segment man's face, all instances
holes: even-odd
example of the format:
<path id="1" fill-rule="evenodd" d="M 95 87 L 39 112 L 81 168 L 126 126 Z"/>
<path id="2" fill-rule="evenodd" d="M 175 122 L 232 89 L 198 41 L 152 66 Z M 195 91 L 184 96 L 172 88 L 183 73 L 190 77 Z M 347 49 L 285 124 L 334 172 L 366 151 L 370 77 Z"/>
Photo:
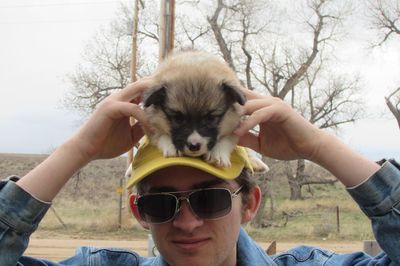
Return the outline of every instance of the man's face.
<path id="1" fill-rule="evenodd" d="M 232 209 L 230 213 L 223 217 L 213 220 L 208 220 L 197 218 L 192 212 L 186 201 L 181 201 L 181 207 L 179 212 L 174 219 L 168 222 L 160 224 L 148 224 L 151 231 L 155 244 L 162 255 L 170 265 L 189 265 L 193 266 L 202 265 L 236 265 L 236 245 L 242 221 L 242 211 L 241 196 L 232 199 Z M 148 178 L 146 187 L 151 191 L 184 191 L 201 188 L 216 187 L 226 188 L 233 192 L 240 186 L 234 181 L 225 181 L 214 176 L 199 170 L 187 167 L 179 166 L 174 166 L 168 168 L 162 169 L 154 173 Z"/>

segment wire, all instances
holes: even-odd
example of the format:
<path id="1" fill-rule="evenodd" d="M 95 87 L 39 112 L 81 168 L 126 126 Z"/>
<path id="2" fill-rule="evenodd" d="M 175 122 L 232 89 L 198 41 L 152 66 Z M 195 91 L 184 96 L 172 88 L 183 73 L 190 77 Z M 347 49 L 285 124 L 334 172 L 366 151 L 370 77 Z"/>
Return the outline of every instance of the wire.
<path id="1" fill-rule="evenodd" d="M 4 9 L 21 8 L 34 8 L 41 7 L 64 6 L 89 5 L 106 4 L 110 4 L 121 3 L 124 1 L 114 0 L 109 0 L 111 1 L 107 1 L 79 2 L 74 2 L 54 3 L 47 3 L 27 4 L 12 5 L 6 6 L 0 6 L 0 9 Z"/>
<path id="2" fill-rule="evenodd" d="M 92 19 L 72 20 L 47 20 L 27 21 L 9 21 L 11 22 L 4 21 L 0 21 L 0 25 L 27 24 L 43 24 L 64 23 L 92 23 L 106 21 L 110 21 L 111 17 L 110 19 L 103 18 L 105 19 Z"/>

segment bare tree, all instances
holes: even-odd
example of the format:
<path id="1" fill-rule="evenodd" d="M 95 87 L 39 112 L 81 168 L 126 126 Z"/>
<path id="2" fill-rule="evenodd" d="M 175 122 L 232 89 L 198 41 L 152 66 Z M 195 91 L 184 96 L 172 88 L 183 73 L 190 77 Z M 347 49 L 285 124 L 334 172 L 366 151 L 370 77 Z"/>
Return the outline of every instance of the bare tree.
<path id="1" fill-rule="evenodd" d="M 229 1 L 218 0 L 213 13 L 207 18 L 219 48 L 224 58 L 235 70 L 244 73 L 245 84 L 251 89 L 256 88 L 269 94 L 287 100 L 306 117 L 313 123 L 322 128 L 338 128 L 341 124 L 353 122 L 360 117 L 360 101 L 351 95 L 357 95 L 357 79 L 352 80 L 341 76 L 336 77 L 327 71 L 330 63 L 326 55 L 334 44 L 340 33 L 340 26 L 349 8 L 345 5 L 340 5 L 338 1 L 326 0 L 308 1 L 306 6 L 302 6 L 299 11 L 305 25 L 305 29 L 302 35 L 309 43 L 302 41 L 295 47 L 292 42 L 285 47 L 285 42 L 279 39 L 283 34 L 277 34 L 274 39 L 266 40 L 261 37 L 273 31 L 267 27 L 276 24 L 272 14 L 269 21 L 260 24 L 255 14 L 257 9 L 265 13 L 268 3 L 262 8 L 249 5 L 247 1 Z M 331 180 L 312 180 L 305 172 L 304 161 L 300 160 L 297 164 L 296 171 L 287 172 L 288 182 L 292 192 L 291 199 L 301 199 L 301 187 L 306 184 L 321 183 L 331 183 Z"/>
<path id="2" fill-rule="evenodd" d="M 360 108 L 361 102 L 356 98 L 358 88 L 357 79 L 353 80 L 327 72 L 329 62 L 327 58 L 322 56 L 323 52 L 328 54 L 340 34 L 339 29 L 349 8 L 342 1 L 322 0 L 309 1 L 298 11 L 302 16 L 304 24 L 307 30 L 303 30 L 302 41 L 297 43 L 289 40 L 290 45 L 286 46 L 281 37 L 288 33 L 279 32 L 280 28 L 279 22 L 275 15 L 276 11 L 270 2 L 241 0 L 231 1 L 217 0 L 207 17 L 208 22 L 216 44 L 222 56 L 238 74 L 249 89 L 256 89 L 291 102 L 292 106 L 298 110 L 313 123 L 322 128 L 337 128 L 342 124 L 352 122 L 360 117 Z M 308 175 L 305 171 L 305 160 L 298 160 L 295 165 L 287 165 L 286 174 L 291 193 L 290 198 L 294 200 L 302 198 L 301 188 L 306 185 L 315 184 L 330 184 L 336 180 L 330 179 L 318 178 Z M 259 212 L 254 222 L 254 226 L 261 226 L 265 212 Z M 268 191 L 269 185 L 261 184 L 264 194 L 270 196 L 272 205 L 272 192 Z M 259 177 L 260 182 L 269 182 L 270 176 Z M 272 164 L 270 174 L 276 172 Z M 261 205 L 265 206 L 266 196 Z M 273 205 L 269 210 L 273 212 Z"/>
<path id="3" fill-rule="evenodd" d="M 399 87 L 390 94 L 389 96 L 385 97 L 386 103 L 386 104 L 393 115 L 396 119 L 399 127 L 400 129 L 400 87 Z"/>
<path id="4" fill-rule="evenodd" d="M 253 1 L 245 0 L 231 1 L 225 4 L 224 0 L 218 0 L 211 15 L 207 15 L 207 20 L 213 33 L 213 36 L 218 48 L 224 59 L 239 75 L 243 77 L 244 82 L 249 89 L 253 89 L 251 73 L 253 56 L 254 50 L 251 43 L 256 39 L 268 31 L 268 27 L 273 19 L 268 17 L 274 12 L 265 13 L 264 11 L 268 10 L 269 3 L 266 1 Z"/>
<path id="5" fill-rule="evenodd" d="M 87 46 L 82 57 L 82 61 L 74 73 L 66 75 L 72 87 L 64 98 L 64 104 L 67 108 L 71 108 L 80 111 L 85 114 L 90 114 L 98 103 L 114 91 L 124 88 L 130 81 L 131 51 L 133 16 L 131 6 L 121 6 L 118 19 L 114 21 L 108 26 L 99 30 Z M 137 61 L 138 77 L 148 75 L 157 63 L 156 56 L 149 56 L 153 53 L 156 54 L 158 50 L 158 35 L 155 33 L 158 28 L 153 22 L 151 14 L 154 14 L 154 6 L 148 5 L 145 7 L 142 2 L 141 6 L 143 15 L 139 25 L 138 40 L 139 51 Z M 147 49 L 139 49 L 145 45 Z M 142 60 L 145 56 L 147 60 Z"/>
<path id="6" fill-rule="evenodd" d="M 68 76 L 73 88 L 65 98 L 65 105 L 87 113 L 92 111 L 98 103 L 112 92 L 122 88 L 129 82 L 130 52 L 130 46 L 127 41 L 125 36 L 115 32 L 109 32 L 102 29 L 88 46 L 83 57 L 85 63 L 80 64 L 74 74 Z"/>
<path id="7" fill-rule="evenodd" d="M 379 46 L 387 42 L 392 36 L 396 36 L 400 37 L 400 2 L 391 0 L 372 0 L 368 2 L 369 16 L 371 20 L 371 26 L 378 34 L 377 40 L 375 44 Z"/>
<path id="8" fill-rule="evenodd" d="M 206 26 L 208 25 L 200 24 L 190 24 L 189 28 L 188 26 L 188 21 L 190 21 L 187 15 L 182 16 L 177 18 L 179 22 L 179 28 L 182 32 L 183 37 L 177 40 L 178 46 L 180 47 L 188 47 L 192 49 L 195 49 L 196 45 L 196 41 L 197 41 L 202 38 L 209 33 L 210 29 Z M 187 46 L 186 43 L 188 40 L 190 44 Z"/>
<path id="9" fill-rule="evenodd" d="M 296 94 L 292 93 L 291 97 L 295 98 L 294 103 L 298 110 L 312 123 L 323 129 L 333 128 L 337 129 L 343 124 L 353 122 L 360 118 L 362 113 L 361 100 L 358 93 L 359 87 L 357 79 L 350 79 L 343 75 L 336 75 L 323 68 L 326 61 L 320 59 L 305 73 L 303 81 L 299 84 L 304 90 L 297 90 Z M 291 162 L 287 162 L 287 177 L 291 193 L 289 198 L 293 200 L 302 198 L 302 187 L 311 184 L 331 184 L 337 181 L 331 178 L 327 179 L 311 176 L 305 171 L 305 160 L 297 160 L 295 166 Z"/>
<path id="10" fill-rule="evenodd" d="M 67 76 L 68 80 L 72 86 L 71 90 L 67 94 L 64 98 L 64 104 L 66 107 L 81 111 L 85 114 L 91 113 L 98 103 L 112 92 L 124 88 L 130 81 L 130 66 L 133 17 L 133 7 L 129 5 L 121 5 L 117 18 L 107 27 L 99 31 L 93 38 L 85 50 L 82 59 L 82 63 L 78 65 L 76 71 Z M 159 8 L 156 1 L 140 1 L 140 10 L 141 16 L 138 24 L 137 75 L 139 77 L 149 75 L 158 64 L 159 20 L 158 12 Z M 206 23 L 201 24 L 189 23 L 190 29 L 183 26 L 187 26 L 188 16 L 177 7 L 178 15 L 177 31 L 175 35 L 178 49 L 183 46 L 195 48 L 195 41 L 203 45 L 202 40 L 210 30 Z M 197 1 L 186 1 L 180 4 L 197 4 Z"/>
<path id="11" fill-rule="evenodd" d="M 378 35 L 377 40 L 373 46 L 380 46 L 384 44 L 395 37 L 400 38 L 400 1 L 382 0 L 375 0 L 373 1 L 369 1 L 369 6 L 368 10 L 370 10 L 369 16 L 370 18 L 372 28 L 376 31 Z M 388 108 L 395 118 L 400 128 L 400 90 L 399 88 L 390 93 L 385 99 L 386 104 Z"/>

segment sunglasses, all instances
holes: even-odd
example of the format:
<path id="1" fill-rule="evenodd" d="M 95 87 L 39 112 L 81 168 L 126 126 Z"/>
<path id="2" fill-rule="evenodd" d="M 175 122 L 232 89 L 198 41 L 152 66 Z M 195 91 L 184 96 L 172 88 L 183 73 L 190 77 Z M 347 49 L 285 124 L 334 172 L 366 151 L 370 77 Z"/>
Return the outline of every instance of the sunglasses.
<path id="1" fill-rule="evenodd" d="M 186 191 L 174 192 L 151 193 L 139 196 L 135 200 L 135 204 L 137 207 L 140 215 L 143 220 L 149 223 L 157 224 L 160 223 L 165 223 L 172 220 L 178 213 L 181 207 L 181 201 L 185 200 L 188 204 L 193 214 L 200 219 L 215 219 L 220 218 L 226 215 L 231 211 L 232 205 L 232 198 L 236 197 L 242 190 L 242 186 L 232 193 L 229 189 L 223 188 L 209 188 Z M 186 194 L 186 196 L 182 196 L 182 194 Z"/>

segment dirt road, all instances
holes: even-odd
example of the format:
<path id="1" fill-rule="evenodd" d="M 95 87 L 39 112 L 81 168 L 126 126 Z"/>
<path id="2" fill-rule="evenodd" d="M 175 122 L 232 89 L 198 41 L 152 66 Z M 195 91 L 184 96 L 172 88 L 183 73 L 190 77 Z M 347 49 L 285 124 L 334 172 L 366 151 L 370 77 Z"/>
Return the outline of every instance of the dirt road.
<path id="1" fill-rule="evenodd" d="M 47 239 L 31 238 L 29 246 L 24 255 L 45 258 L 54 261 L 59 261 L 73 255 L 77 247 L 82 246 L 111 247 L 117 247 L 135 250 L 138 253 L 142 255 L 147 255 L 147 248 L 148 244 L 146 240 L 135 240 L 131 241 L 121 240 L 99 240 L 77 239 Z M 347 253 L 362 250 L 362 242 L 347 242 L 343 243 L 339 242 L 322 241 L 320 242 L 307 242 L 307 245 L 322 247 L 326 249 L 335 251 L 339 253 Z M 284 251 L 301 244 L 300 242 L 277 242 L 277 252 Z M 261 246 L 265 248 L 270 245 L 268 243 L 260 243 Z"/>

